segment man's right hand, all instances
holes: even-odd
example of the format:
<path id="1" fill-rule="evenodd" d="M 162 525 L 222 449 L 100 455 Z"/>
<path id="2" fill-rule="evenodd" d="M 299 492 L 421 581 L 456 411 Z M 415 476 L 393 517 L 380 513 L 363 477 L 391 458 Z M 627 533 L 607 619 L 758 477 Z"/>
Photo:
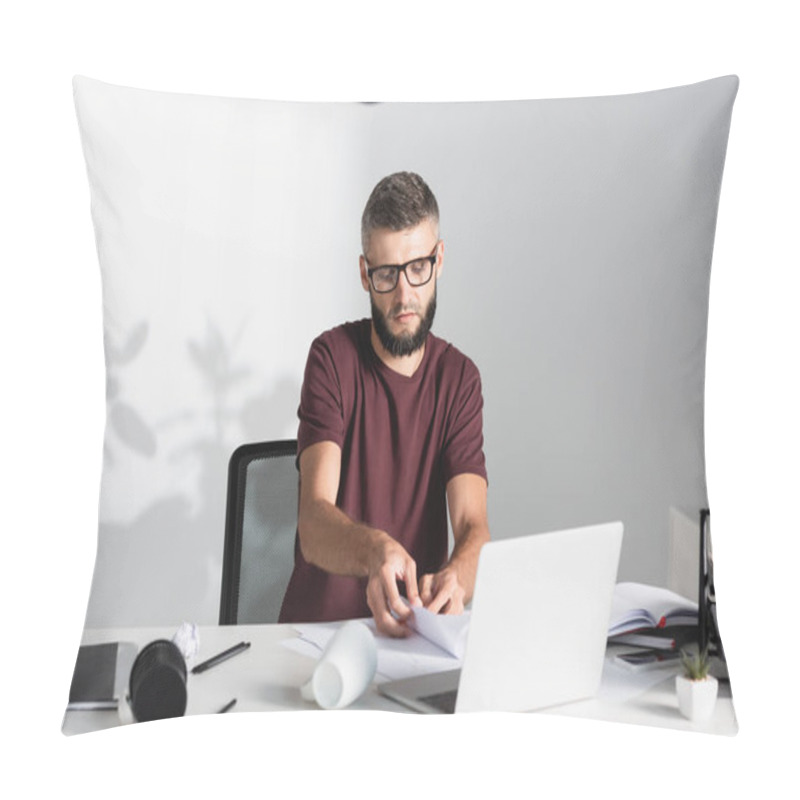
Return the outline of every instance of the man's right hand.
<path id="1" fill-rule="evenodd" d="M 384 534 L 376 544 L 370 559 L 366 596 L 367 602 L 375 620 L 378 631 L 386 635 L 398 638 L 407 636 L 411 632 L 406 622 L 413 612 L 402 598 L 398 588 L 398 581 L 404 582 L 408 601 L 412 606 L 422 606 L 418 589 L 415 562 L 404 548 L 388 534 Z"/>
<path id="2" fill-rule="evenodd" d="M 333 442 L 323 441 L 309 446 L 299 455 L 300 487 L 298 532 L 302 554 L 308 562 L 332 574 L 367 577 L 366 600 L 379 632 L 394 637 L 405 637 L 411 632 L 406 622 L 412 612 L 400 594 L 397 581 L 404 581 L 409 604 L 421 607 L 415 562 L 406 550 L 386 532 L 363 524 L 357 524 L 335 505 L 340 482 L 341 448 Z"/>

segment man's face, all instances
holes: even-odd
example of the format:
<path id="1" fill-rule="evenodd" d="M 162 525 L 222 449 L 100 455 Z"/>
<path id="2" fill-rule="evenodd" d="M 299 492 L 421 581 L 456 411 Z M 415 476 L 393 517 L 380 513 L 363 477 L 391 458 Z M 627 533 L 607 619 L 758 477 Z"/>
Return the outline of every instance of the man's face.
<path id="1" fill-rule="evenodd" d="M 429 219 L 415 227 L 399 231 L 380 229 L 372 232 L 366 255 L 368 265 L 362 255 L 360 259 L 361 278 L 364 289 L 370 293 L 373 325 L 380 342 L 390 355 L 397 357 L 410 355 L 422 347 L 432 324 L 436 306 L 436 283 L 442 267 L 443 257 L 443 243 L 438 240 L 437 224 Z M 376 293 L 371 285 L 366 271 L 369 267 L 404 264 L 418 258 L 423 258 L 434 253 L 437 257 L 431 281 L 421 286 L 410 286 L 405 273 L 399 275 L 396 287 L 388 293 Z"/>

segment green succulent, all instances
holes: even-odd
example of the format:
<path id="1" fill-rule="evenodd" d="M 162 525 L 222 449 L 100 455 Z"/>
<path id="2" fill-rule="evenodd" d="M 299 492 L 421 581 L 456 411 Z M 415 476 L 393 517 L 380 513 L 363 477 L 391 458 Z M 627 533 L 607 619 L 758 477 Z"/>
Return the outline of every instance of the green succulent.
<path id="1" fill-rule="evenodd" d="M 707 648 L 699 652 L 691 652 L 684 650 L 681 651 L 681 661 L 683 665 L 686 677 L 692 681 L 704 680 L 708 675 L 710 667 L 710 661 Z"/>

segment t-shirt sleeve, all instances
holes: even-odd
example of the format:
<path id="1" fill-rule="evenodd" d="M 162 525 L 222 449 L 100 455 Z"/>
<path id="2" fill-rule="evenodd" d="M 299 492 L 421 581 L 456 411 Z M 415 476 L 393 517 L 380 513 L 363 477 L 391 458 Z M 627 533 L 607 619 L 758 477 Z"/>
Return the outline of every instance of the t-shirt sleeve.
<path id="1" fill-rule="evenodd" d="M 480 374 L 474 363 L 467 359 L 465 363 L 455 400 L 442 455 L 442 464 L 445 483 L 457 475 L 465 473 L 478 474 L 488 482 L 483 449 L 483 401 Z"/>
<path id="2" fill-rule="evenodd" d="M 343 413 L 340 381 L 330 349 L 321 337 L 312 342 L 306 366 L 298 413 L 299 420 L 298 433 L 298 457 L 303 450 L 309 446 L 322 441 L 331 441 L 342 447 L 344 435 Z"/>

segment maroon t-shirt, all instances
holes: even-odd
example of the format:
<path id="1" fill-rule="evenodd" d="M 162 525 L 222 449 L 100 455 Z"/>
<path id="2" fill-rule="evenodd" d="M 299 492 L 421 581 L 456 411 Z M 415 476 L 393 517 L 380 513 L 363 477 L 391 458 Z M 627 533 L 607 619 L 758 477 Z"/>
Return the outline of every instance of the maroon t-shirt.
<path id="1" fill-rule="evenodd" d="M 482 428 L 482 396 L 479 372 L 473 362 L 445 341 L 429 333 L 421 363 L 411 378 L 398 374 L 386 366 L 372 349 L 370 319 L 344 324 L 321 335 L 311 344 L 299 406 L 298 452 L 317 442 L 332 441 L 341 447 L 342 459 L 337 506 L 353 520 L 384 530 L 403 545 L 417 563 L 417 576 L 438 571 L 447 559 L 447 515 L 445 486 L 454 475 L 471 472 L 486 478 Z M 280 622 L 336 620 L 372 616 L 366 601 L 366 579 L 333 575 L 306 562 L 296 540 L 295 565 L 281 609 Z"/>

